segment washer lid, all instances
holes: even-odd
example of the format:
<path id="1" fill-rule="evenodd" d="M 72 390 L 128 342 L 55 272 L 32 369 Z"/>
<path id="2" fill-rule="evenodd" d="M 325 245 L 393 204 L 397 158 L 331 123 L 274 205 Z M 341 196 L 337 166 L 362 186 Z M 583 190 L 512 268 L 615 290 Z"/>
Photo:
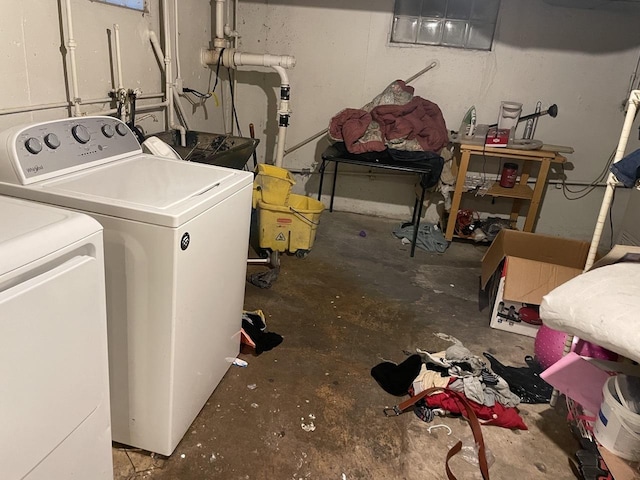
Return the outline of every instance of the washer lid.
<path id="1" fill-rule="evenodd" d="M 129 158 L 33 185 L 45 193 L 66 198 L 46 201 L 60 205 L 92 212 L 167 226 L 177 227 L 197 214 L 214 205 L 243 187 L 252 183 L 253 175 L 249 172 L 176 160 L 144 154 L 140 154 Z"/>
<path id="2" fill-rule="evenodd" d="M 88 216 L 50 206 L 9 197 L 0 197 L 0 256 L 0 274 L 6 273 L 59 250 L 101 230 L 100 224 Z"/>

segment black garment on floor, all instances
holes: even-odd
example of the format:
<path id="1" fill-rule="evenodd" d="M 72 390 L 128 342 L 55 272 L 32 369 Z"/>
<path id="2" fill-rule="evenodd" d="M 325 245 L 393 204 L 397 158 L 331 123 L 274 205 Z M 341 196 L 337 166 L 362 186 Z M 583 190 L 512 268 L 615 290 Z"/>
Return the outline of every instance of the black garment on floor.
<path id="1" fill-rule="evenodd" d="M 371 375 L 386 392 L 396 396 L 401 396 L 406 395 L 413 382 L 420 372 L 422 361 L 421 355 L 413 354 L 401 363 L 397 364 L 390 362 L 383 362 L 375 366 L 371 370 Z"/>
<path id="2" fill-rule="evenodd" d="M 522 402 L 526 404 L 549 403 L 553 389 L 554 388 L 541 378 L 540 374 L 543 370 L 539 363 L 530 356 L 526 356 L 525 361 L 528 367 L 521 367 L 505 366 L 492 355 L 488 352 L 484 352 L 484 356 L 490 361 L 492 371 L 502 377 L 509 385 L 510 390 L 515 394 L 519 396 Z"/>
<path id="3" fill-rule="evenodd" d="M 259 325 L 255 325 L 246 319 L 242 319 L 242 327 L 247 334 L 252 339 L 256 346 L 255 349 L 256 354 L 258 355 L 265 351 L 269 351 L 279 345 L 283 341 L 283 337 L 277 333 L 264 331 L 264 327 L 260 328 L 260 324 L 265 325 L 260 321 Z"/>

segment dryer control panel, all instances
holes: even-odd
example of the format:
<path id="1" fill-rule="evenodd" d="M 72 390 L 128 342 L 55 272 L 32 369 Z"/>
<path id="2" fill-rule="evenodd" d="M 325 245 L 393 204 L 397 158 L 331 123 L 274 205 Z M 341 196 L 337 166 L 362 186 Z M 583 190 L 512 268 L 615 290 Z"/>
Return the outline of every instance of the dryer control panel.
<path id="1" fill-rule="evenodd" d="M 120 159 L 126 156 L 142 153 L 141 147 L 136 137 L 126 124 L 117 118 L 104 116 L 79 117 L 40 123 L 14 128 L 0 134 L 0 145 L 6 145 L 6 150 L 0 151 L 0 180 L 7 181 L 12 179 L 3 178 L 6 173 L 6 163 L 11 163 L 20 183 L 27 184 Z"/>

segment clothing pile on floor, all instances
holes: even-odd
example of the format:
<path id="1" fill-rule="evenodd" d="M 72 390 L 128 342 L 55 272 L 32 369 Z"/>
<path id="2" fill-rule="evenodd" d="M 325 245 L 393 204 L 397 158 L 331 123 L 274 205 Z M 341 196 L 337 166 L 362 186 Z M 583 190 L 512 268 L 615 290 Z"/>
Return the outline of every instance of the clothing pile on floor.
<path id="1" fill-rule="evenodd" d="M 415 395 L 431 387 L 446 388 L 463 394 L 484 425 L 494 425 L 512 429 L 528 430 L 515 407 L 521 402 L 520 398 L 510 390 L 509 385 L 503 378 L 492 371 L 480 357 L 473 355 L 462 343 L 458 342 L 441 352 L 431 353 L 418 349 L 416 354 L 411 355 L 401 363 L 383 362 L 372 368 L 371 375 L 386 392 L 398 396 L 409 394 Z M 448 414 L 461 415 L 466 409 L 455 395 L 445 390 L 428 396 L 416 403 L 414 411 L 418 417 L 427 422 L 433 421 L 434 417 Z"/>
<path id="2" fill-rule="evenodd" d="M 341 111 L 331 119 L 329 127 L 329 137 L 335 141 L 344 143 L 349 153 L 358 154 L 369 152 L 381 152 L 387 150 L 399 152 L 438 152 L 449 143 L 448 131 L 441 111 L 437 104 L 413 94 L 415 89 L 401 80 L 396 80 L 371 102 L 360 109 L 348 108 Z"/>
<path id="3" fill-rule="evenodd" d="M 264 352 L 271 350 L 284 341 L 282 336 L 273 332 L 267 331 L 266 321 L 265 316 L 262 310 L 256 310 L 254 311 L 243 311 L 242 316 L 241 343 L 254 349 L 256 356 Z"/>
<path id="4" fill-rule="evenodd" d="M 429 252 L 444 253 L 448 247 L 449 243 L 444 236 L 441 229 L 437 225 L 430 223 L 424 223 L 420 225 L 416 238 L 416 245 L 417 247 Z M 397 238 L 406 239 L 407 243 L 411 243 L 414 233 L 415 228 L 413 224 L 409 223 L 403 223 L 392 232 Z"/>

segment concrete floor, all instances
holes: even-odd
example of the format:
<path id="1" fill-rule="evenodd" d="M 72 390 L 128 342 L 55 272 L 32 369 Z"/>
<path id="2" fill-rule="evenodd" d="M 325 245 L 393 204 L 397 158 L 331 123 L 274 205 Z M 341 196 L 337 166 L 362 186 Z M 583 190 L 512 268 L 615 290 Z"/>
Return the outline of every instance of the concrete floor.
<path id="1" fill-rule="evenodd" d="M 402 400 L 385 393 L 370 376 L 370 368 L 384 360 L 403 361 L 405 351 L 445 349 L 449 343 L 433 335 L 440 332 L 457 337 L 477 356 L 488 350 L 507 365 L 524 365 L 524 356 L 533 353 L 533 339 L 489 328 L 488 311 L 478 312 L 479 266 L 486 247 L 455 241 L 443 255 L 419 251 L 410 259 L 408 247 L 390 234 L 398 221 L 337 212 L 324 212 L 312 253 L 305 259 L 283 256 L 281 274 L 271 289 L 260 289 L 247 283 L 245 309 L 261 309 L 266 313 L 268 330 L 284 335 L 283 344 L 259 356 L 241 355 L 250 364 L 246 369 L 232 366 L 171 457 L 167 458 L 114 445 L 116 480 L 150 478 L 159 480 L 224 479 L 316 479 L 320 480 L 393 479 L 445 479 L 444 459 L 450 445 L 471 435 L 467 422 L 457 418 L 435 419 L 453 429 L 450 437 L 443 428 L 428 432 L 428 426 L 410 411 L 399 417 L 385 418 L 381 409 Z M 512 431 L 497 427 L 482 427 L 486 443 L 497 459 L 490 472 L 493 479 L 574 479 L 566 460 L 579 448 L 568 429 L 563 401 L 557 410 L 545 405 L 521 405 L 520 412 L 530 430 Z M 481 478 L 475 468 L 458 456 L 451 462 L 458 479 Z M 265 268 L 249 267 L 250 274 Z"/>

